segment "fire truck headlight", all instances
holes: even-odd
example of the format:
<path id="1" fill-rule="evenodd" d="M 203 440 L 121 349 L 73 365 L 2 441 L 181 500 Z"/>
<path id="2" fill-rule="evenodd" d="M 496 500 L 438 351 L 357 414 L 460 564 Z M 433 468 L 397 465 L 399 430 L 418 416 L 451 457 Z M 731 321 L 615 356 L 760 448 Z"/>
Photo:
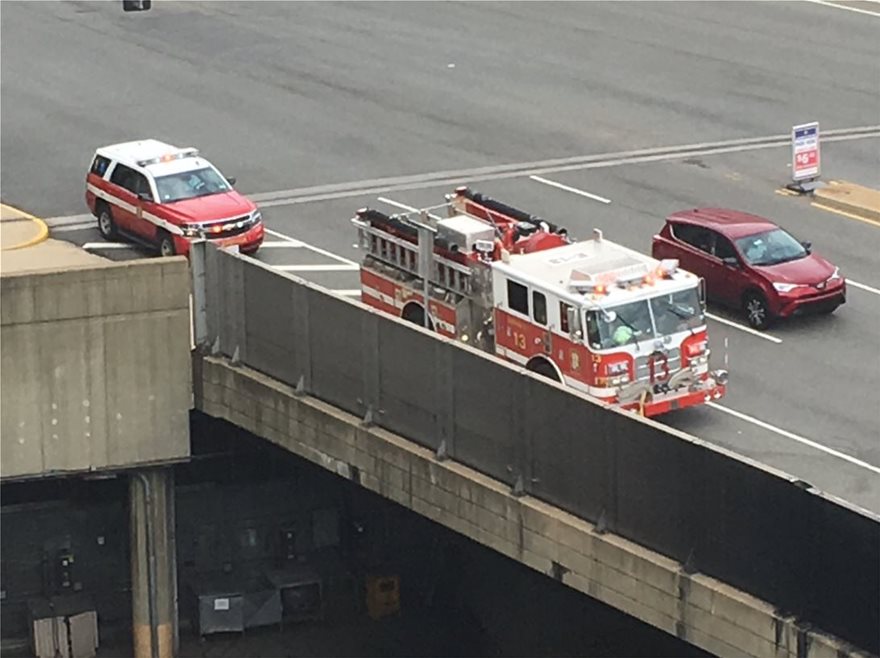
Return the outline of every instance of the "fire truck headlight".
<path id="1" fill-rule="evenodd" d="M 181 227 L 182 233 L 184 237 L 192 238 L 201 237 L 201 230 L 199 226 L 195 225 L 190 225 Z"/>
<path id="2" fill-rule="evenodd" d="M 722 369 L 718 369 L 712 373 L 715 380 L 718 385 L 726 385 L 728 381 L 728 371 Z"/>
<path id="3" fill-rule="evenodd" d="M 702 354 L 707 351 L 707 340 L 697 342 L 688 344 L 686 350 L 688 357 L 696 357 Z"/>
<path id="4" fill-rule="evenodd" d="M 614 375 L 623 374 L 628 372 L 628 367 L 626 362 L 617 362 L 615 363 L 606 364 L 605 369 L 607 375 Z"/>

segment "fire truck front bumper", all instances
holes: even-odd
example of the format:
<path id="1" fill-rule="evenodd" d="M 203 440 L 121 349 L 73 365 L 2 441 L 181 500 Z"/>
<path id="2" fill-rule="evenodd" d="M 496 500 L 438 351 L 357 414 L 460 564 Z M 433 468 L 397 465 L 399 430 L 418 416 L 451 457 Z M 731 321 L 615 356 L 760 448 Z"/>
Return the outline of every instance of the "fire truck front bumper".
<path id="1" fill-rule="evenodd" d="M 669 412 L 718 400 L 726 394 L 728 378 L 728 371 L 721 369 L 710 371 L 705 378 L 684 386 L 664 392 L 655 392 L 646 384 L 636 400 L 620 404 L 623 409 L 631 410 L 648 417 L 661 415 Z M 675 383 L 675 376 L 669 382 Z"/>

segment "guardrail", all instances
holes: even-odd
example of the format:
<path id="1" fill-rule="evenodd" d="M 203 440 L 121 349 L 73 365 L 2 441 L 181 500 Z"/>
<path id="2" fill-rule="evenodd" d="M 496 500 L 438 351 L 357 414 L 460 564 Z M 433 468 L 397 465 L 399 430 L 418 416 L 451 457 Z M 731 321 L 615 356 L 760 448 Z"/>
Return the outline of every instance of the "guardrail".
<path id="1" fill-rule="evenodd" d="M 192 252 L 197 343 L 438 452 L 438 457 L 456 460 L 510 485 L 515 492 L 542 499 L 684 564 L 684 568 L 713 576 L 775 605 L 783 613 L 877 654 L 880 650 L 880 518 L 813 489 L 794 478 L 644 418 L 610 408 L 469 347 L 384 315 L 255 261 L 202 243 Z"/>

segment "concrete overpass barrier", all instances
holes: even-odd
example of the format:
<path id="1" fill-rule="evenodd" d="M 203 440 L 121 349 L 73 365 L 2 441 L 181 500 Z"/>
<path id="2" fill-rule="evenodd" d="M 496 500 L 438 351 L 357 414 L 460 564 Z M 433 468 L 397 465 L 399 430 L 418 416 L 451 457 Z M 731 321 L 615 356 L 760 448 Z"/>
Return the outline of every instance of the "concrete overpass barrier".
<path id="1" fill-rule="evenodd" d="M 116 262 L 109 261 L 67 269 L 5 273 L 0 280 L 0 342 L 2 346 L 2 457 L 0 473 L 4 479 L 129 467 L 184 459 L 189 456 L 189 412 L 191 401 L 189 270 L 185 258 Z"/>
<path id="2" fill-rule="evenodd" d="M 501 520 L 484 519 L 507 544 L 495 546 L 508 555 L 514 546 L 523 561 L 549 574 L 573 573 L 566 582 L 639 617 L 715 651 L 716 641 L 731 644 L 722 654 L 825 656 L 825 645 L 846 656 L 846 646 L 826 638 L 826 632 L 873 653 L 880 653 L 880 518 L 834 499 L 795 479 L 647 419 L 614 410 L 473 349 L 383 315 L 242 256 L 206 248 L 203 295 L 196 293 L 196 337 L 202 347 L 249 369 L 237 371 L 216 361 L 196 359 L 196 405 L 301 453 L 346 476 L 365 474 L 367 486 L 457 528 L 493 546 L 485 525 L 473 522 L 474 506 L 488 506 Z M 595 535 L 603 533 L 627 544 L 626 554 L 650 555 L 646 562 L 616 554 L 598 561 Z M 759 642 L 720 630 L 717 611 L 740 600 L 747 612 L 720 615 L 752 632 Z M 369 437 L 380 436 L 399 451 L 421 455 L 417 472 L 411 458 L 393 460 Z M 651 597 L 668 597 L 653 609 L 669 617 L 664 623 L 649 610 Z M 543 509 L 540 521 L 524 522 L 532 507 Z M 482 485 L 474 490 L 460 480 L 464 471 Z M 322 410 L 321 420 L 303 414 L 313 407 Z M 574 538 L 563 528 L 573 524 L 583 532 Z M 353 419 L 383 428 L 363 431 Z M 694 600 L 702 600 L 690 618 L 685 614 Z M 661 593 L 640 589 L 648 582 Z M 683 609 L 672 613 L 672 600 Z"/>

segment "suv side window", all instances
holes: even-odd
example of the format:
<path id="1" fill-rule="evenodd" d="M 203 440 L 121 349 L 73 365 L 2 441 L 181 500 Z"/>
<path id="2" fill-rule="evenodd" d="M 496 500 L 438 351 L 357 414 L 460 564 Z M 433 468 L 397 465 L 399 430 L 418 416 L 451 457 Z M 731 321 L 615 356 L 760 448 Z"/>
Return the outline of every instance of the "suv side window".
<path id="1" fill-rule="evenodd" d="M 132 175 L 131 179 L 133 186 L 132 190 L 134 194 L 145 194 L 151 200 L 153 198 L 149 183 L 146 177 L 142 174 L 138 172 L 132 172 Z"/>
<path id="2" fill-rule="evenodd" d="M 671 229 L 674 237 L 691 246 L 706 253 L 711 253 L 712 239 L 712 233 L 707 229 L 697 226 L 686 224 L 671 224 Z"/>
<path id="3" fill-rule="evenodd" d="M 117 163 L 110 179 L 112 183 L 119 185 L 135 195 L 142 193 L 146 193 L 152 198 L 151 190 L 148 181 L 144 175 L 124 165 Z"/>
<path id="4" fill-rule="evenodd" d="M 133 179 L 136 172 L 131 168 L 121 164 L 117 163 L 111 175 L 110 182 L 120 186 L 128 190 L 133 192 L 134 181 Z"/>
<path id="5" fill-rule="evenodd" d="M 96 155 L 93 161 L 92 165 L 90 169 L 91 173 L 95 174 L 101 177 L 105 174 L 110 163 L 110 159 L 106 157 L 100 155 Z"/>
<path id="6" fill-rule="evenodd" d="M 715 241 L 714 254 L 717 258 L 722 259 L 733 257 L 737 257 L 736 252 L 731 242 L 725 237 L 715 232 Z"/>

